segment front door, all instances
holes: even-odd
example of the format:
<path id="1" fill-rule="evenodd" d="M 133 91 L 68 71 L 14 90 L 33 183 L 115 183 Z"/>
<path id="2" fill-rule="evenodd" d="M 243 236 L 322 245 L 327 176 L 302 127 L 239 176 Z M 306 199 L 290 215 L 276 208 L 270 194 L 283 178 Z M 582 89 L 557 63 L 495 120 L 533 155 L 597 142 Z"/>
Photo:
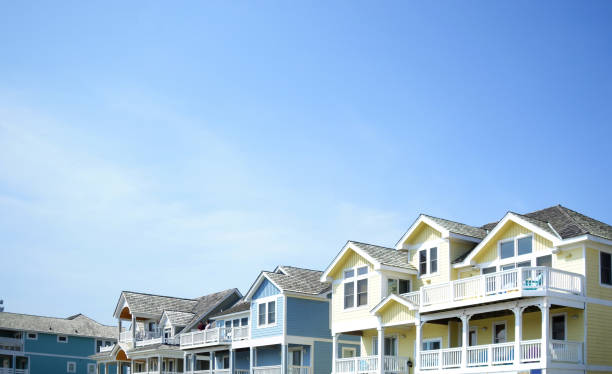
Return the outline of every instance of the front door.
<path id="1" fill-rule="evenodd" d="M 470 329 L 469 334 L 469 346 L 474 346 L 478 344 L 477 341 L 477 330 L 475 329 Z"/>

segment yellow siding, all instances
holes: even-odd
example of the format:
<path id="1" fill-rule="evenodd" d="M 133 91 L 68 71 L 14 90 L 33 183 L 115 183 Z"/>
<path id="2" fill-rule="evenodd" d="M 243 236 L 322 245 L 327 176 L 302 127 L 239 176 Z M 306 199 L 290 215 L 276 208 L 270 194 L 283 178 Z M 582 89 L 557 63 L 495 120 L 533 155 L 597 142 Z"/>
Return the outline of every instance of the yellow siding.
<path id="1" fill-rule="evenodd" d="M 347 250 L 342 259 L 338 263 L 335 267 L 334 271 L 330 273 L 330 276 L 335 279 L 341 279 L 343 274 L 343 270 L 359 266 L 368 265 L 371 272 L 373 269 L 372 264 L 352 250 Z"/>
<path id="2" fill-rule="evenodd" d="M 587 353 L 589 365 L 612 365 L 612 356 L 610 353 L 610 344 L 612 340 L 612 324 L 609 317 L 612 316 L 612 307 L 596 304 L 589 303 L 587 306 L 587 314 L 588 318 L 587 329 Z"/>
<path id="3" fill-rule="evenodd" d="M 612 288 L 606 287 L 600 285 L 600 255 L 597 249 L 586 247 L 586 260 L 587 270 L 586 274 L 587 288 L 587 296 L 601 299 L 612 300 Z"/>
<path id="4" fill-rule="evenodd" d="M 429 241 L 437 240 L 441 238 L 441 233 L 425 223 L 421 223 L 420 225 L 412 234 L 403 244 L 410 246 L 418 244 Z"/>
<path id="5" fill-rule="evenodd" d="M 498 257 L 498 241 L 511 238 L 521 235 L 530 234 L 531 232 L 526 228 L 511 221 L 509 221 L 504 228 L 499 231 L 494 237 L 492 237 L 488 243 L 474 259 L 478 263 L 487 263 L 496 260 Z M 552 242 L 534 233 L 534 240 L 533 251 L 536 252 L 543 251 L 552 248 Z"/>
<path id="6" fill-rule="evenodd" d="M 450 281 L 450 271 L 449 248 L 448 240 L 438 242 L 435 246 L 438 248 L 438 272 L 434 276 L 427 275 L 424 277 L 418 277 L 415 281 L 415 290 L 424 285 L 428 285 L 444 283 Z M 411 264 L 418 269 L 418 250 L 411 250 Z M 431 246 L 427 246 L 423 248 L 428 248 Z"/>
<path id="7" fill-rule="evenodd" d="M 391 324 L 410 323 L 414 322 L 415 310 L 410 310 L 406 306 L 396 302 L 397 301 L 390 301 L 384 308 L 380 310 L 379 314 L 381 317 L 383 325 Z"/>
<path id="8" fill-rule="evenodd" d="M 451 264 L 455 259 L 469 251 L 475 247 L 478 243 L 469 242 L 458 240 L 450 240 L 450 260 Z M 455 269 L 451 267 L 451 272 L 450 279 L 455 280 L 459 278 L 459 269 Z"/>
<path id="9" fill-rule="evenodd" d="M 578 247 L 570 249 L 564 250 L 553 256 L 553 268 L 557 268 L 563 270 L 584 275 L 585 269 L 585 262 L 583 256 L 583 252 L 582 247 Z"/>

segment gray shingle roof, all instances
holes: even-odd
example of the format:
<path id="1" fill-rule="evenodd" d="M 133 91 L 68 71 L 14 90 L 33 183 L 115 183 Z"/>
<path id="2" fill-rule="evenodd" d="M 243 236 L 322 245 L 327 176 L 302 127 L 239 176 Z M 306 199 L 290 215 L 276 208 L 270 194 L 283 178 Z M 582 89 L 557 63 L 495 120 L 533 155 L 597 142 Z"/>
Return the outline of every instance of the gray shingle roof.
<path id="1" fill-rule="evenodd" d="M 247 311 L 251 308 L 250 307 L 251 303 L 248 301 L 244 301 L 244 299 L 241 299 L 235 304 L 231 307 L 223 311 L 212 316 L 211 318 L 224 316 L 226 315 Z"/>
<path id="2" fill-rule="evenodd" d="M 404 252 L 391 248 L 353 241 L 349 241 L 348 243 L 360 249 L 365 252 L 371 257 L 380 263 L 385 265 L 403 268 L 416 271 L 416 269 L 409 261 L 408 255 Z"/>
<path id="3" fill-rule="evenodd" d="M 163 312 L 166 314 L 166 315 L 168 319 L 173 326 L 185 326 L 196 316 L 195 314 L 190 312 L 172 311 L 167 310 Z"/>
<path id="4" fill-rule="evenodd" d="M 449 220 L 437 217 L 435 217 L 423 214 L 426 217 L 432 220 L 438 224 L 451 232 L 458 234 L 472 237 L 480 239 L 484 238 L 487 234 L 486 230 L 480 227 L 473 226 Z"/>
<path id="5" fill-rule="evenodd" d="M 160 317 L 164 310 L 169 310 L 185 312 L 192 312 L 197 303 L 198 300 L 148 294 L 128 291 L 123 291 L 123 295 L 125 298 L 130 309 L 131 313 L 143 313 L 156 315 Z"/>
<path id="6" fill-rule="evenodd" d="M 203 296 L 197 299 L 197 302 L 192 311 L 195 315 L 191 321 L 186 325 L 186 329 L 187 328 L 196 323 L 201 319 L 205 317 L 210 313 L 224 300 L 233 293 L 237 293 L 240 297 L 241 296 L 239 291 L 235 288 L 231 288 L 233 289 L 228 289 L 218 292 Z"/>
<path id="7" fill-rule="evenodd" d="M 84 315 L 80 314 L 66 318 L 62 318 L 39 316 L 6 312 L 0 312 L 0 328 L 25 331 L 64 335 L 92 337 L 116 340 L 118 332 L 117 327 L 104 325 Z"/>
<path id="8" fill-rule="evenodd" d="M 322 271 L 313 270 L 287 266 L 279 266 L 277 272 L 263 272 L 269 279 L 284 291 L 315 295 L 317 295 L 329 291 L 332 285 L 328 282 L 321 282 L 320 279 L 323 273 Z"/>

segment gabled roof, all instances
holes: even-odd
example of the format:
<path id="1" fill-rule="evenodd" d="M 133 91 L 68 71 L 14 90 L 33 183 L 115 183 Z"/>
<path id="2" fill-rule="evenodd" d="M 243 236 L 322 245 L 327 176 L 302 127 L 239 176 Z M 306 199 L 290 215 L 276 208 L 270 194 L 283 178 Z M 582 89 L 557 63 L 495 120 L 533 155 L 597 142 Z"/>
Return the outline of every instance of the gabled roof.
<path id="1" fill-rule="evenodd" d="M 125 300 L 129 308 L 131 314 L 136 314 L 151 315 L 160 317 L 164 310 L 169 310 L 187 312 L 192 312 L 197 303 L 197 299 L 190 299 L 158 295 L 128 291 L 122 291 L 122 296 Z"/>
<path id="2" fill-rule="evenodd" d="M 402 270 L 413 273 L 416 273 L 416 268 L 409 262 L 408 253 L 391 248 L 353 241 L 348 241 L 341 251 L 339 252 L 331 263 L 323 273 L 321 280 L 326 280 L 327 278 L 334 268 L 347 252 L 347 251 L 352 250 L 372 263 L 376 269 L 387 267 L 397 270 Z"/>
<path id="3" fill-rule="evenodd" d="M 251 303 L 243 298 L 231 307 L 227 309 L 212 316 L 210 317 L 212 318 L 219 317 L 232 314 L 237 313 L 248 311 L 250 310 L 250 307 Z"/>
<path id="4" fill-rule="evenodd" d="M 109 326 L 101 324 L 94 320 L 82 314 L 73 315 L 67 318 L 61 318 L 40 316 L 5 312 L 0 312 L 0 328 L 5 329 L 65 335 L 91 337 L 117 340 L 118 331 L 116 326 Z"/>
<path id="5" fill-rule="evenodd" d="M 396 244 L 396 249 L 401 249 L 401 245 L 409 238 L 422 223 L 429 225 L 441 233 L 443 237 L 448 237 L 451 233 L 457 235 L 476 239 L 473 241 L 478 241 L 486 237 L 487 231 L 481 227 L 473 226 L 458 222 L 445 219 L 424 214 L 420 214 L 406 232 Z"/>
<path id="6" fill-rule="evenodd" d="M 379 302 L 379 303 L 369 312 L 374 315 L 378 313 L 382 308 L 390 302 L 393 301 L 397 302 L 405 306 L 410 310 L 414 310 L 418 309 L 418 305 L 416 305 L 411 301 L 409 299 L 399 295 L 391 294 Z"/>
<path id="7" fill-rule="evenodd" d="M 278 266 L 275 271 L 271 272 L 267 271 L 262 271 L 250 288 L 245 297 L 245 301 L 250 301 L 260 284 L 266 279 L 269 281 L 282 292 L 287 292 L 298 293 L 308 295 L 318 296 L 331 290 L 331 283 L 321 280 L 322 272 L 320 271 L 289 266 Z"/>
<path id="8" fill-rule="evenodd" d="M 189 312 L 174 311 L 166 310 L 163 314 L 168 320 L 172 326 L 185 326 L 196 317 L 196 314 Z"/>

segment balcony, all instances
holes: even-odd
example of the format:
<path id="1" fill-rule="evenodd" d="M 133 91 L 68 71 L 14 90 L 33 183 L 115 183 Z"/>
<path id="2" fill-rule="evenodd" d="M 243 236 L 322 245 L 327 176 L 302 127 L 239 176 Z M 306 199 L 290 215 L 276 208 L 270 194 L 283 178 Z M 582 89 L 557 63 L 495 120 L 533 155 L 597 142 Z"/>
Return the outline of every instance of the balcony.
<path id="1" fill-rule="evenodd" d="M 17 338 L 0 337 L 0 350 L 15 351 L 23 351 L 23 343 L 22 339 L 18 338 Z"/>
<path id="2" fill-rule="evenodd" d="M 280 365 L 277 365 L 273 366 L 267 366 L 253 367 L 253 374 L 280 374 L 281 372 L 281 367 Z"/>
<path id="3" fill-rule="evenodd" d="M 156 344 L 179 345 L 179 337 L 164 337 L 162 331 L 139 331 L 136 335 L 135 347 L 139 347 L 146 346 Z"/>
<path id="4" fill-rule="evenodd" d="M 456 280 L 448 283 L 421 287 L 420 291 L 401 295 L 419 306 L 420 312 L 425 312 L 497 301 L 522 297 L 537 296 L 552 296 L 561 294 L 565 295 L 584 296 L 585 281 L 582 275 L 546 267 L 522 267 L 505 271 Z"/>
<path id="5" fill-rule="evenodd" d="M 288 370 L 288 374 L 310 374 L 310 368 L 309 366 L 305 366 L 289 365 Z"/>
<path id="6" fill-rule="evenodd" d="M 515 363 L 515 342 L 505 343 L 473 346 L 467 347 L 467 362 L 465 366 L 468 368 L 477 367 L 492 367 L 500 365 L 511 365 Z M 463 367 L 462 362 L 462 347 L 445 349 L 424 351 L 420 352 L 420 370 L 433 370 L 456 369 Z M 551 354 L 551 361 L 573 364 L 582 364 L 582 342 L 556 341 L 552 341 L 549 346 L 549 350 Z M 520 364 L 526 364 L 539 363 L 542 358 L 542 345 L 541 340 L 520 341 Z"/>
<path id="7" fill-rule="evenodd" d="M 27 369 L 22 369 L 4 368 L 0 368 L 0 374 L 29 374 L 29 370 Z"/>
<path id="8" fill-rule="evenodd" d="M 359 357 L 339 359 L 336 360 L 335 369 L 335 374 L 351 374 L 355 373 L 360 374 L 373 374 L 377 373 L 379 360 L 377 356 L 367 356 L 365 357 Z M 385 373 L 390 374 L 408 373 L 409 369 L 408 362 L 411 360 L 407 357 L 391 356 L 385 356 L 383 360 L 384 364 L 383 368 Z"/>
<path id="9" fill-rule="evenodd" d="M 222 327 L 180 334 L 180 348 L 189 348 L 225 344 L 229 344 L 233 341 L 245 340 L 249 338 L 250 334 L 249 330 L 249 326 L 244 326 L 240 327 L 228 328 Z"/>
<path id="10" fill-rule="evenodd" d="M 104 352 L 108 352 L 112 351 L 115 345 L 116 344 L 111 344 L 113 345 L 101 346 L 99 352 L 103 353 Z"/>

